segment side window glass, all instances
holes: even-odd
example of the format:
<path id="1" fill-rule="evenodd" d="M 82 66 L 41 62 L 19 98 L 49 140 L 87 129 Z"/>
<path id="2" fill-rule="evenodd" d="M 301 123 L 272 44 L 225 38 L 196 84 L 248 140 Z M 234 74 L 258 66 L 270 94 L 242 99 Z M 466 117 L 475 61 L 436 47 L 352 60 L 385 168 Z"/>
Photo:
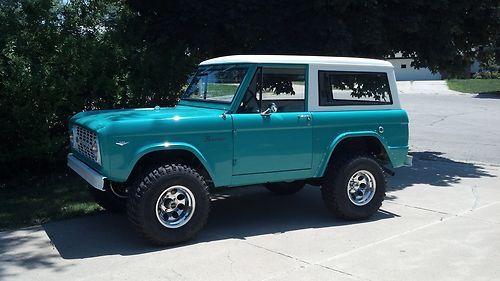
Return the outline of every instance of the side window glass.
<path id="1" fill-rule="evenodd" d="M 301 112 L 305 111 L 305 80 L 306 68 L 263 68 L 262 73 L 262 82 L 263 86 L 262 93 L 262 110 L 267 109 L 273 102 L 277 107 L 277 112 Z"/>
<path id="2" fill-rule="evenodd" d="M 319 92 L 320 98 L 319 100 L 320 106 L 364 105 L 392 104 L 392 98 L 386 73 L 352 72 L 326 71 L 319 71 Z"/>
<path id="3" fill-rule="evenodd" d="M 256 113 L 264 111 L 274 103 L 277 108 L 277 112 L 301 112 L 305 111 L 305 82 L 306 68 L 280 68 L 264 67 L 257 70 L 245 94 L 238 110 L 238 113 Z"/>

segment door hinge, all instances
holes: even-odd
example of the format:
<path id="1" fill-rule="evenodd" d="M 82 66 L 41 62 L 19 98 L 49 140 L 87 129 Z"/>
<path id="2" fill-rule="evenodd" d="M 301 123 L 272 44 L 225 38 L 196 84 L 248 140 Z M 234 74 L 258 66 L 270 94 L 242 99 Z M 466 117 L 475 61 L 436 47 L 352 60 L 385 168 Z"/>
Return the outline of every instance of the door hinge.
<path id="1" fill-rule="evenodd" d="M 235 166 L 237 162 L 237 159 L 233 159 L 233 166 Z"/>

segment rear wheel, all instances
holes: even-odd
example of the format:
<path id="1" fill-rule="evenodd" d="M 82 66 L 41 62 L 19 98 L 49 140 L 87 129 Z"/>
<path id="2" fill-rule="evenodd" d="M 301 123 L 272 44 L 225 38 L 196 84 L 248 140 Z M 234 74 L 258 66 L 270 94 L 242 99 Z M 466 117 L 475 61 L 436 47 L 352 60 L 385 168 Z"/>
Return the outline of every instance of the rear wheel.
<path id="1" fill-rule="evenodd" d="M 355 156 L 343 156 L 328 173 L 325 178 L 321 189 L 323 197 L 327 207 L 338 217 L 343 219 L 354 220 L 366 219 L 375 213 L 380 207 L 385 196 L 386 183 L 383 171 L 381 167 L 374 158 L 368 155 L 359 155 Z"/>
<path id="2" fill-rule="evenodd" d="M 305 185 L 305 181 L 295 181 L 293 182 L 285 182 L 267 183 L 266 182 L 265 187 L 272 192 L 276 194 L 283 195 L 290 195 L 296 193 L 302 189 Z"/>
<path id="3" fill-rule="evenodd" d="M 194 237 L 204 226 L 208 217 L 210 206 L 210 201 L 207 184 L 202 176 L 194 169 L 182 164 L 168 164 L 152 170 L 135 186 L 129 197 L 127 207 L 127 213 L 130 221 L 135 230 L 152 242 L 159 245 L 169 245 L 181 243 Z"/>

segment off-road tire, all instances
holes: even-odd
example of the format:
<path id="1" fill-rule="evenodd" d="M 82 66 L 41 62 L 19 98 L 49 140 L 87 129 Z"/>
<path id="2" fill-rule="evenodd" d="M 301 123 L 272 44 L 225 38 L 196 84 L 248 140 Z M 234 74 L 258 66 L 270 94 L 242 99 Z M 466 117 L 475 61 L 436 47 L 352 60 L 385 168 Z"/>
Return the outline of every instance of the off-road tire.
<path id="1" fill-rule="evenodd" d="M 270 191 L 276 194 L 281 195 L 289 195 L 294 194 L 298 192 L 303 188 L 304 188 L 305 184 L 303 181 L 296 181 L 292 182 L 286 182 L 266 183 L 264 186 Z"/>
<path id="2" fill-rule="evenodd" d="M 369 155 L 346 155 L 339 157 L 335 164 L 328 169 L 321 188 L 323 199 L 328 209 L 338 218 L 349 220 L 360 220 L 368 218 L 378 211 L 381 206 L 385 196 L 386 184 L 385 176 L 381 167 L 377 161 Z M 374 196 L 366 205 L 360 206 L 355 205 L 349 198 L 347 187 L 349 181 L 352 175 L 361 170 L 365 170 L 370 172 L 374 176 L 376 184 L 376 188 Z"/>
<path id="3" fill-rule="evenodd" d="M 185 165 L 179 164 L 166 164 L 152 170 L 143 177 L 137 181 L 132 190 L 130 190 L 127 205 L 127 216 L 133 228 L 141 235 L 153 243 L 158 245 L 167 246 L 181 243 L 191 239 L 203 228 L 206 223 L 210 209 L 210 198 L 208 190 L 208 186 L 203 177 L 194 169 Z M 191 218 L 183 225 L 177 228 L 169 228 L 163 225 L 158 219 L 156 213 L 156 202 L 163 192 L 174 185 L 181 185 L 190 190 L 194 197 L 196 206 Z"/>
<path id="4" fill-rule="evenodd" d="M 97 204 L 106 210 L 112 212 L 126 212 L 126 202 L 127 202 L 126 198 L 119 197 L 113 193 L 108 186 L 105 191 L 99 190 L 89 185 L 88 186 L 89 191 Z"/>

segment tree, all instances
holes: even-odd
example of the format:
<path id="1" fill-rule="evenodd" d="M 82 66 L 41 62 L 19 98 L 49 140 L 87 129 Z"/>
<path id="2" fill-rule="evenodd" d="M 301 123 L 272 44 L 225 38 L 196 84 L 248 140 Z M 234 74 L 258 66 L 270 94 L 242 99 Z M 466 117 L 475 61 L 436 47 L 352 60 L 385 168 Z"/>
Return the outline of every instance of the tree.
<path id="1" fill-rule="evenodd" d="M 500 21 L 499 2 L 495 0 L 481 0 L 473 1 L 423 0 L 409 1 L 389 0 L 353 1 L 331 0 L 293 1 L 213 1 L 209 3 L 195 0 L 181 1 L 160 1 L 128 0 L 133 10 L 138 12 L 138 16 L 144 26 L 148 38 L 183 41 L 190 52 L 203 58 L 231 54 L 296 54 L 350 56 L 381 58 L 394 54 L 400 50 L 406 55 L 415 57 L 415 67 L 428 67 L 432 70 L 453 73 L 460 72 L 477 55 L 473 48 L 492 42 L 499 32 Z"/>
<path id="2" fill-rule="evenodd" d="M 18 170 L 42 170 L 55 162 L 63 163 L 68 146 L 67 119 L 76 112 L 91 109 L 167 105 L 175 103 L 186 78 L 198 62 L 206 58 L 232 54 L 291 54 L 353 56 L 383 58 L 399 51 L 416 58 L 415 65 L 456 74 L 476 56 L 486 56 L 491 60 L 493 54 L 477 50 L 492 50 L 497 52 L 500 21 L 498 0 L 419 0 L 404 2 L 397 0 L 342 1 L 338 0 L 285 1 L 271 0 L 265 1 L 251 0 L 247 1 L 151 0 L 1 0 L 0 6 L 0 130 L 2 137 L 0 148 L 0 178 L 11 175 Z"/>
<path id="3" fill-rule="evenodd" d="M 50 0 L 30 1 L 17 1 L 7 0 L 0 3 L 0 115 L 2 142 L 0 149 L 0 177 L 10 174 L 21 167 L 30 167 L 35 170 L 49 159 L 62 152 L 67 142 L 66 133 L 67 118 L 75 112 L 90 107 L 93 101 L 106 103 L 110 100 L 106 98 L 123 90 L 116 83 L 114 77 L 119 74 L 117 69 L 112 66 L 117 62 L 109 60 L 119 57 L 119 52 L 109 48 L 106 35 L 101 32 L 101 28 L 108 28 L 98 19 L 111 14 L 96 3 L 86 3 L 82 1 L 72 1 L 68 5 Z"/>
<path id="4" fill-rule="evenodd" d="M 145 42 L 137 29 L 129 30 L 134 24 L 134 17 L 125 2 L 117 0 L 94 1 L 82 0 L 63 1 L 49 0 L 0 0 L 0 124 L 0 133 L 2 137 L 0 148 L 0 179 L 21 170 L 37 171 L 50 169 L 54 163 L 64 163 L 68 147 L 67 126 L 68 118 L 77 112 L 90 109 L 169 105 L 173 103 L 185 77 L 194 64 L 179 52 L 162 43 L 163 39 Z M 165 48 L 173 50 L 168 53 Z"/>

